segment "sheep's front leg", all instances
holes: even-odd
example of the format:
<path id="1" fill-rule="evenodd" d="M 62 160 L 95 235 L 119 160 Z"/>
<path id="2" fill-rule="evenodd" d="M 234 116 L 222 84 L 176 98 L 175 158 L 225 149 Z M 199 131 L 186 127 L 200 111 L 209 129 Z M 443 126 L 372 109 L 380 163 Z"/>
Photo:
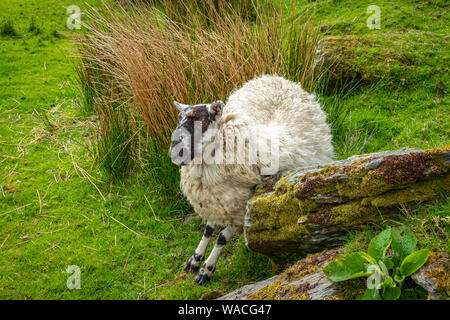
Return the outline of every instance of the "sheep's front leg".
<path id="1" fill-rule="evenodd" d="M 216 244 L 210 254 L 204 265 L 195 279 L 196 284 L 203 284 L 208 281 L 209 281 L 212 274 L 215 270 L 215 266 L 222 251 L 226 244 L 234 235 L 239 234 L 243 229 L 240 227 L 229 225 L 219 233 L 219 235 Z"/>
<path id="2" fill-rule="evenodd" d="M 200 265 L 203 260 L 208 246 L 215 229 L 214 225 L 208 222 L 207 224 L 201 240 L 194 253 L 187 262 L 185 266 L 184 271 L 191 272 L 196 272 L 200 267 Z"/>

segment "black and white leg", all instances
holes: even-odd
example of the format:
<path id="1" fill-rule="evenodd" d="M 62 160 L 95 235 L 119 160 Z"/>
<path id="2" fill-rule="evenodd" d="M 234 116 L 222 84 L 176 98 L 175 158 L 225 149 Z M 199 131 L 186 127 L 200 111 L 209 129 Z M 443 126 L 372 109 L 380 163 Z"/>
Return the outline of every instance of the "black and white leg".
<path id="1" fill-rule="evenodd" d="M 201 240 L 194 253 L 189 259 L 186 264 L 184 270 L 188 272 L 196 272 L 200 267 L 201 263 L 204 259 L 206 251 L 210 241 L 215 229 L 214 225 L 208 222 L 207 224 Z"/>
<path id="2" fill-rule="evenodd" d="M 233 236 L 240 233 L 242 227 L 238 227 L 229 225 L 219 233 L 219 235 L 216 244 L 210 254 L 204 265 L 199 272 L 199 273 L 195 279 L 196 284 L 202 284 L 210 280 L 212 274 L 215 270 L 215 267 L 218 260 L 222 251 L 226 244 Z"/>

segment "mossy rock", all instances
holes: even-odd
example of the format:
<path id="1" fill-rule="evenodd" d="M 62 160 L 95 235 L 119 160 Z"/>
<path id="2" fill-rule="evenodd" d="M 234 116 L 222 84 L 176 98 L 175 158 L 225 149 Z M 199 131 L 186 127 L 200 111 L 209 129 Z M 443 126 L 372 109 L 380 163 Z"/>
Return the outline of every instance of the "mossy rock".
<path id="1" fill-rule="evenodd" d="M 427 263 L 418 271 L 412 275 L 412 279 L 418 284 L 427 290 L 429 294 L 427 298 L 432 300 L 436 299 L 443 299 L 450 300 L 450 280 L 449 276 L 450 272 L 450 257 L 448 253 L 442 252 L 431 252 Z"/>
<path id="2" fill-rule="evenodd" d="M 420 201 L 438 199 L 441 193 L 450 191 L 450 146 L 440 149 L 423 151 L 419 149 L 406 149 L 355 156 L 332 163 L 328 166 L 293 170 L 282 175 L 270 178 L 256 188 L 255 196 L 248 203 L 244 230 L 247 246 L 252 250 L 268 256 L 276 267 L 283 266 L 299 257 L 341 245 L 350 230 L 366 228 L 372 223 L 398 217 L 400 206 L 413 207 Z"/>
<path id="3" fill-rule="evenodd" d="M 281 274 L 260 282 L 245 286 L 219 299 L 226 300 L 331 300 L 348 300 L 355 299 L 357 295 L 362 294 L 365 289 L 365 282 L 363 278 L 337 283 L 333 282 L 326 277 L 322 270 L 327 264 L 338 258 L 340 249 L 332 249 L 324 252 L 310 255 L 288 268 Z"/>
<path id="4" fill-rule="evenodd" d="M 402 85 L 410 85 L 430 78 L 436 74 L 441 74 L 446 71 L 439 68 L 450 63 L 448 53 L 449 46 L 447 36 L 421 31 L 409 31 L 402 32 L 378 33 L 363 35 L 329 36 L 322 39 L 318 46 L 315 59 L 315 64 L 317 72 L 326 72 L 328 81 L 326 85 L 328 91 L 345 86 L 352 81 L 364 84 L 382 83 L 395 88 Z M 441 48 L 441 53 L 429 49 Z M 444 63 L 438 63 L 443 59 Z"/>
<path id="5" fill-rule="evenodd" d="M 342 247 L 340 247 L 309 255 L 305 258 L 298 261 L 279 274 L 268 279 L 244 286 L 218 299 L 221 300 L 353 300 L 364 293 L 367 287 L 367 278 L 363 277 L 341 282 L 333 282 L 324 274 L 323 269 L 330 263 L 340 258 L 343 253 Z M 449 299 L 450 291 L 450 281 L 448 277 L 450 270 L 450 256 L 444 252 L 431 252 L 427 263 L 411 277 L 414 281 L 428 292 L 428 299 Z"/>

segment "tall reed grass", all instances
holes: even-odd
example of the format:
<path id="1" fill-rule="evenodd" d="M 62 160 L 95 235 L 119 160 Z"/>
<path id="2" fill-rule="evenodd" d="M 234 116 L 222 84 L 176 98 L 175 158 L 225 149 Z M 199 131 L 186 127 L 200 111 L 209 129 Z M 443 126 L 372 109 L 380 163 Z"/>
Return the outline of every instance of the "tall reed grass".
<path id="1" fill-rule="evenodd" d="M 153 6 L 165 12 L 169 19 L 186 24 L 190 24 L 192 19 L 192 13 L 195 13 L 195 18 L 202 20 L 203 25 L 206 25 L 216 18 L 217 13 L 227 12 L 231 9 L 242 18 L 245 19 L 254 20 L 256 16 L 257 6 L 259 6 L 259 2 L 252 0 L 192 0 L 188 1 L 184 0 L 118 0 L 119 4 L 123 6 L 132 5 L 148 5 Z"/>

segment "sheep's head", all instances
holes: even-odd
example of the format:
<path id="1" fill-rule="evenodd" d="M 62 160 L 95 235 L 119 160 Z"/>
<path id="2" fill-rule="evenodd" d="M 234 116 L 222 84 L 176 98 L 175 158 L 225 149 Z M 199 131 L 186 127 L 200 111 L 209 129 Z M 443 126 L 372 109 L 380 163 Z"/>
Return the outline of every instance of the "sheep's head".
<path id="1" fill-rule="evenodd" d="M 169 152 L 172 162 L 178 165 L 185 165 L 191 162 L 197 154 L 196 151 L 203 141 L 203 135 L 210 129 L 217 128 L 217 124 L 220 119 L 224 105 L 223 101 L 216 101 L 209 104 L 187 105 L 179 103 L 175 101 L 174 105 L 180 112 L 178 120 L 178 124 L 172 135 L 172 141 Z"/>

